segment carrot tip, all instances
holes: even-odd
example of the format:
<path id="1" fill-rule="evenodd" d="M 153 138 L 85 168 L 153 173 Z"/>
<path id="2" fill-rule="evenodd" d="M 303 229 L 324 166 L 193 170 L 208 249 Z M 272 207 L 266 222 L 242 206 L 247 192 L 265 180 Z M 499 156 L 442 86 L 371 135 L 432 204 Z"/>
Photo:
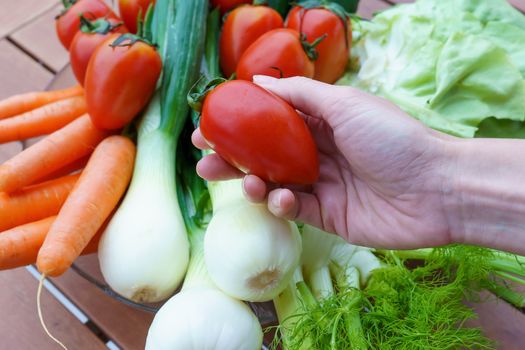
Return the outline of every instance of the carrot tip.
<path id="1" fill-rule="evenodd" d="M 53 258 L 46 256 L 43 257 L 39 255 L 37 258 L 37 262 L 36 264 L 38 269 L 40 273 L 50 277 L 57 277 L 61 275 L 65 272 L 65 270 L 57 268 L 57 262 Z"/>

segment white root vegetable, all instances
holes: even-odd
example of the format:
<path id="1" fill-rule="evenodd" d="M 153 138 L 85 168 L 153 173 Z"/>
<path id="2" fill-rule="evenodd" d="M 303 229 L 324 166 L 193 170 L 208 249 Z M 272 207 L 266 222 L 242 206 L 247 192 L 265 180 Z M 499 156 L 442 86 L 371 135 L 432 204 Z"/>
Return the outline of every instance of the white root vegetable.
<path id="1" fill-rule="evenodd" d="M 212 280 L 227 294 L 239 299 L 255 302 L 268 301 L 277 296 L 287 285 L 300 260 L 301 250 L 301 237 L 295 224 L 278 218 L 269 212 L 265 204 L 251 204 L 244 198 L 240 179 L 208 184 L 213 205 L 213 216 L 207 230 L 205 241 L 205 258 L 207 267 Z"/>
<path id="2" fill-rule="evenodd" d="M 139 133 L 137 158 L 131 185 L 122 203 L 105 230 L 99 245 L 99 257 L 101 270 L 105 280 L 111 288 L 121 295 L 137 302 L 156 302 L 168 298 L 179 286 L 186 271 L 189 259 L 189 244 L 184 223 L 178 201 L 175 183 L 175 139 L 156 127 L 160 120 L 159 111 L 154 109 L 148 112 L 141 125 Z M 152 106 L 158 105 L 152 102 Z"/>
<path id="3" fill-rule="evenodd" d="M 216 287 L 210 279 L 207 273 L 203 255 L 203 232 L 195 231 L 191 233 L 192 255 L 186 278 L 181 291 L 166 302 L 157 313 L 148 333 L 146 345 L 146 350 L 221 350 L 225 349 L 238 350 L 261 350 L 263 334 L 258 319 L 246 304 L 225 294 Z"/>

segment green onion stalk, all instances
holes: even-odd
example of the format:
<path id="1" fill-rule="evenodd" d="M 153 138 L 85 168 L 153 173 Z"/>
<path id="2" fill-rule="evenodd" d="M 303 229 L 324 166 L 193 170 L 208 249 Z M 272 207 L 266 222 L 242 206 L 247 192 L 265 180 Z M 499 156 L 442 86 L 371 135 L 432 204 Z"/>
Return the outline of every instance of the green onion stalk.
<path id="1" fill-rule="evenodd" d="M 128 192 L 103 234 L 99 248 L 99 255 L 101 270 L 107 283 L 118 293 L 125 297 L 138 302 L 157 302 L 168 298 L 179 286 L 187 270 L 189 259 L 189 244 L 183 217 L 188 208 L 179 205 L 176 183 L 176 160 L 178 140 L 187 119 L 189 110 L 186 101 L 186 95 L 198 76 L 200 59 L 204 50 L 206 19 L 209 3 L 205 0 L 157 0 L 153 13 L 149 11 L 145 21 L 146 33 L 150 34 L 158 49 L 163 61 L 163 69 L 158 88 L 138 127 L 137 154 L 133 176 Z"/>

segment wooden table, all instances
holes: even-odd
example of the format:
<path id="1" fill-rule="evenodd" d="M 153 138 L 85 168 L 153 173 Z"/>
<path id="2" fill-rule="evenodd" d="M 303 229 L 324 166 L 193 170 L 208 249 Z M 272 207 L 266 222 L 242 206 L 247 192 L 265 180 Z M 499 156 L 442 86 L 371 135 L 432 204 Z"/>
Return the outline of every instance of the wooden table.
<path id="1" fill-rule="evenodd" d="M 42 298 L 44 316 L 51 332 L 72 349 L 142 349 L 149 325 L 154 317 L 150 314 L 127 306 L 109 297 L 71 270 L 63 276 L 48 281 Z M 19 93 L 45 89 L 55 76 L 68 62 L 68 55 L 56 39 L 53 20 L 60 8 L 60 0 L 0 0 L 0 99 Z M 38 274 L 34 268 L 29 267 L 0 272 L 0 350 L 7 349 L 27 350 L 38 349 L 57 349 L 56 345 L 46 336 L 39 323 L 36 308 L 36 295 Z M 478 323 L 486 330 L 487 335 L 502 342 L 501 349 L 525 349 L 525 341 L 521 341 L 525 333 L 525 317 L 508 305 L 493 299 L 489 302 L 476 306 L 480 317 Z M 408 0 L 361 0 L 358 14 L 368 19 L 374 13 L 398 3 L 412 1 Z M 96 255 L 79 258 L 76 264 L 101 280 Z M 0 163 L 18 152 L 24 147 L 21 142 L 0 145 Z M 510 0 L 512 4 L 525 12 L 525 0 Z"/>

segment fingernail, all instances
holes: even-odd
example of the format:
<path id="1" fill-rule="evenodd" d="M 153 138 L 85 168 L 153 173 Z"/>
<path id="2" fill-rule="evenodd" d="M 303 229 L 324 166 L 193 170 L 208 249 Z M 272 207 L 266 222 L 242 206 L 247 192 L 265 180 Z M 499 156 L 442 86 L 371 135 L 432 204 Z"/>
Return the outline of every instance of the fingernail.
<path id="1" fill-rule="evenodd" d="M 250 197 L 247 191 L 246 190 L 247 183 L 249 175 L 248 175 L 244 177 L 242 181 L 242 191 L 244 196 L 249 200 L 250 200 Z"/>
<path id="2" fill-rule="evenodd" d="M 281 202 L 282 194 L 280 190 L 277 194 L 272 197 L 272 206 L 277 209 L 280 209 L 281 207 Z"/>
<path id="3" fill-rule="evenodd" d="M 257 84 L 263 85 L 267 85 L 272 84 L 279 79 L 269 76 L 261 75 L 254 75 L 253 78 L 253 82 Z"/>

